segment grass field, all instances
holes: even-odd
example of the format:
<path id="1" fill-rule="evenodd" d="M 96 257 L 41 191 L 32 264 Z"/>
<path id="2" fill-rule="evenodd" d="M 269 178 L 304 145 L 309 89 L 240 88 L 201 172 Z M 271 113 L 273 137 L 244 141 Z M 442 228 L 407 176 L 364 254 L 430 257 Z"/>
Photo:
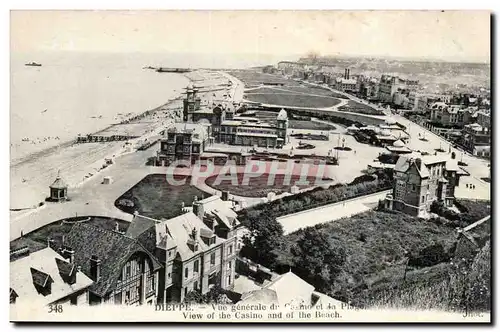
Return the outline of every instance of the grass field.
<path id="1" fill-rule="evenodd" d="M 343 95 L 329 90 L 318 87 L 316 87 L 309 85 L 299 85 L 301 86 L 293 87 L 286 87 L 287 90 L 299 92 L 304 93 L 321 95 L 338 98 L 344 99 L 348 98 Z"/>
<path id="2" fill-rule="evenodd" d="M 242 185 L 243 181 L 244 173 L 238 173 L 238 185 L 234 185 L 228 180 L 221 181 L 216 186 L 215 182 L 217 178 L 217 175 L 212 176 L 207 178 L 205 183 L 209 186 L 218 190 L 224 191 L 228 191 L 232 194 L 245 197 L 266 197 L 269 192 L 273 192 L 279 194 L 289 191 L 292 186 L 295 185 L 300 178 L 300 175 L 292 175 L 289 183 L 285 183 L 285 175 L 281 174 L 275 175 L 275 179 L 272 185 L 268 185 L 268 180 L 269 174 L 265 173 L 259 177 L 253 177 L 249 179 L 248 185 Z M 300 189 L 314 186 L 316 179 L 314 176 L 308 176 L 307 180 L 310 184 L 306 185 L 296 184 Z M 323 180 L 329 180 L 328 178 Z"/>
<path id="3" fill-rule="evenodd" d="M 152 174 L 147 176 L 115 201 L 115 206 L 126 212 L 131 213 L 136 210 L 142 215 L 157 219 L 164 218 L 169 219 L 178 216 L 180 212 L 182 201 L 186 206 L 190 206 L 196 196 L 201 199 L 210 195 L 190 185 L 190 177 L 182 176 L 175 176 L 175 181 L 186 180 L 185 184 L 180 186 L 174 185 L 168 183 L 165 175 L 161 174 Z M 125 206 L 119 203 L 124 200 L 133 202 L 133 206 Z"/>
<path id="4" fill-rule="evenodd" d="M 252 70 L 234 70 L 227 72 L 231 75 L 237 78 L 243 82 L 247 88 L 250 87 L 268 83 L 278 83 L 286 85 L 298 86 L 300 84 L 293 80 L 287 79 L 283 77 L 278 75 L 268 74 Z"/>
<path id="5" fill-rule="evenodd" d="M 272 94 L 251 94 L 245 95 L 245 99 L 255 102 L 266 104 L 279 105 L 293 107 L 293 106 L 300 107 L 307 107 L 318 108 L 331 107 L 337 105 L 341 102 L 339 99 L 331 97 L 314 96 L 308 95 L 288 93 L 276 91 L 276 93 Z"/>
<path id="6" fill-rule="evenodd" d="M 324 131 L 333 130 L 337 128 L 335 126 L 324 123 L 316 122 L 312 121 L 296 120 L 289 120 L 289 128 L 294 129 L 300 129 L 315 130 Z"/>
<path id="7" fill-rule="evenodd" d="M 376 115 L 384 115 L 383 111 L 378 110 L 364 104 L 351 100 L 349 100 L 347 104 L 347 105 L 339 107 L 340 112 L 341 111 L 345 111 L 363 114 Z"/>

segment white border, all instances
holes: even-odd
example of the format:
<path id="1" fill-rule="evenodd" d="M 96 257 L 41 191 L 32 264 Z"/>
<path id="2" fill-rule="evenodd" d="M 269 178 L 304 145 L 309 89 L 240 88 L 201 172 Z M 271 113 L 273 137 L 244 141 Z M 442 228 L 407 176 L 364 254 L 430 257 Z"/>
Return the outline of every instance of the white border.
<path id="1" fill-rule="evenodd" d="M 1 4 L 2 26 L 1 40 L 6 49 L 2 54 L 2 63 L 1 67 L 2 79 L 3 106 L 1 113 L 2 118 L 1 122 L 3 139 L 1 144 L 2 170 L 1 174 L 2 178 L 2 210 L 5 214 L 1 224 L 3 236 L 8 237 L 9 214 L 7 213 L 9 204 L 9 152 L 8 148 L 9 136 L 9 57 L 9 9 L 16 9 L 345 9 L 447 9 L 461 10 L 466 9 L 490 9 L 499 14 L 499 1 L 476 0 L 472 1 L 450 1 L 422 0 L 411 2 L 397 1 L 360 1 L 352 0 L 344 2 L 319 0 L 311 0 L 303 1 L 290 0 L 282 2 L 265 0 L 256 0 L 246 3 L 238 1 L 222 1 L 218 0 L 212 1 L 194 0 L 156 1 L 150 0 L 132 1 L 128 0 L 116 1 L 95 0 L 81 1 L 77 3 L 66 1 L 45 1 L 41 3 L 35 0 L 28 1 L 3 0 Z M 4 300 L 0 302 L 3 307 L 1 311 L 3 315 L 2 322 L 6 323 L 9 331 L 15 327 L 8 323 L 8 305 L 6 299 L 8 279 L 8 272 L 0 274 L 4 285 L 1 289 L 5 291 Z M 2 253 L 5 258 L 4 265 L 4 272 L 8 261 L 8 252 L 4 249 Z M 182 326 L 159 327 L 171 330 L 187 328 Z M 495 115 L 495 128 L 499 126 L 500 116 Z M 272 326 L 260 326 L 257 328 L 272 330 Z M 383 329 L 386 327 L 365 327 L 363 329 Z M 112 328 L 124 328 L 121 326 L 116 327 L 104 326 L 102 330 Z M 42 326 L 37 328 L 48 331 L 50 327 Z M 305 328 L 298 326 L 288 326 L 285 328 Z M 228 325 L 228 328 L 236 329 L 242 328 Z M 498 100 L 498 93 L 495 93 L 495 101 Z M 498 253 L 494 263 L 498 264 Z M 499 151 L 495 149 L 495 157 Z"/>

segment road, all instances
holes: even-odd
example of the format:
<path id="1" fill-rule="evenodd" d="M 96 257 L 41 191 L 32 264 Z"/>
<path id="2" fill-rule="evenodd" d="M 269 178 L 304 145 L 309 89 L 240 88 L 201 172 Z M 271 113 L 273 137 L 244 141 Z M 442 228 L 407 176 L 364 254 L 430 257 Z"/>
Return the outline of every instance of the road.
<path id="1" fill-rule="evenodd" d="M 391 193 L 391 190 L 387 190 L 382 192 L 355 198 L 332 204 L 316 208 L 307 210 L 277 218 L 277 221 L 282 224 L 285 234 L 289 234 L 302 228 L 309 227 L 320 224 L 337 220 L 343 218 L 352 216 L 372 209 L 377 206 L 379 200 L 384 199 L 387 193 Z"/>

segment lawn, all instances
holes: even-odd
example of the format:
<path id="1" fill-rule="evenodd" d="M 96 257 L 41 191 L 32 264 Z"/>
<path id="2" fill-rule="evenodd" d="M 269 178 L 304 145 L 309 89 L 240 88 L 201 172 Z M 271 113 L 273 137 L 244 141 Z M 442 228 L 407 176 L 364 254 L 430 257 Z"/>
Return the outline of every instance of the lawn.
<path id="1" fill-rule="evenodd" d="M 250 101 L 266 104 L 278 105 L 283 106 L 294 107 L 305 107 L 320 108 L 331 107 L 336 105 L 340 103 L 339 99 L 332 97 L 314 96 L 298 94 L 288 93 L 277 91 L 273 94 L 247 94 L 244 98 Z"/>
<path id="2" fill-rule="evenodd" d="M 157 219 L 163 218 L 168 219 L 178 216 L 181 212 L 181 207 L 182 203 L 190 207 L 196 195 L 199 200 L 210 195 L 190 185 L 190 177 L 182 176 L 175 176 L 176 181 L 186 179 L 185 184 L 177 186 L 168 183 L 165 175 L 161 174 L 152 174 L 147 176 L 115 201 L 115 206 L 127 213 L 132 213 L 137 210 L 142 215 Z"/>
<path id="3" fill-rule="evenodd" d="M 372 107 L 352 100 L 349 100 L 347 104 L 344 106 L 340 106 L 339 109 L 341 111 L 345 111 L 363 114 L 374 115 L 384 115 L 384 113 L 383 112 Z"/>
<path id="4" fill-rule="evenodd" d="M 311 121 L 297 120 L 289 120 L 289 128 L 294 129 L 301 129 L 316 130 L 323 131 L 334 130 L 337 128 L 334 126 L 329 124 Z"/>
<path id="5" fill-rule="evenodd" d="M 304 93 L 321 95 L 338 98 L 344 99 L 348 98 L 347 97 L 341 94 L 332 91 L 327 89 L 316 87 L 309 85 L 300 85 L 302 86 L 292 87 L 286 87 L 287 90 Z"/>
<path id="6" fill-rule="evenodd" d="M 275 179 L 272 185 L 268 185 L 268 180 L 269 174 L 265 173 L 258 177 L 253 177 L 249 179 L 248 185 L 242 185 L 243 181 L 244 173 L 238 173 L 238 185 L 233 185 L 230 180 L 219 181 L 217 185 L 215 183 L 218 175 L 211 176 L 206 179 L 206 184 L 211 187 L 223 191 L 228 191 L 232 194 L 245 197 L 266 197 L 268 193 L 273 192 L 279 194 L 290 191 L 290 188 L 300 179 L 300 175 L 292 175 L 289 183 L 285 183 L 285 175 L 281 174 L 275 175 Z M 300 189 L 304 188 L 313 187 L 316 180 L 316 176 L 308 176 L 306 180 L 310 183 L 308 185 L 296 184 Z M 324 178 L 323 180 L 332 180 Z"/>
<path id="7" fill-rule="evenodd" d="M 293 80 L 287 79 L 282 76 L 264 73 L 258 71 L 252 70 L 236 70 L 230 71 L 228 73 L 242 81 L 245 85 L 247 87 L 269 83 L 280 83 L 286 85 L 293 85 L 298 87 L 299 83 Z"/>

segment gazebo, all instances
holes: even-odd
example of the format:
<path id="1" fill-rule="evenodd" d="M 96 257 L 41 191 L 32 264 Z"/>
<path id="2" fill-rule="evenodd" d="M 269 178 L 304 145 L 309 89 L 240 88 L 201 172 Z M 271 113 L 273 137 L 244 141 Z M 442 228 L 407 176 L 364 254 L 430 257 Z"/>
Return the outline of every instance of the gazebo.
<path id="1" fill-rule="evenodd" d="M 61 177 L 59 171 L 58 174 L 54 182 L 49 186 L 50 190 L 50 200 L 58 202 L 67 200 L 68 199 L 67 194 L 68 185 L 66 183 Z"/>

